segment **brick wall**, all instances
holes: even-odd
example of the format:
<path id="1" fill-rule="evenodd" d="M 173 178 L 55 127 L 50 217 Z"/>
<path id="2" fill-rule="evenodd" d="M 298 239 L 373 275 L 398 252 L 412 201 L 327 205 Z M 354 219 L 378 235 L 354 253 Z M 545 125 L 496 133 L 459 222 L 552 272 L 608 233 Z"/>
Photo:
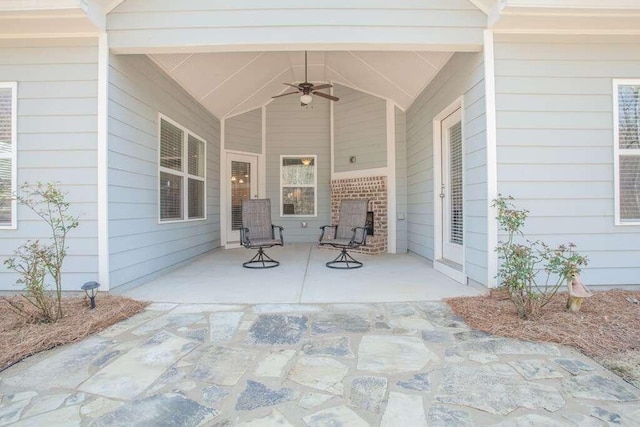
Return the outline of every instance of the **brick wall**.
<path id="1" fill-rule="evenodd" d="M 387 208 L 387 178 L 384 176 L 331 180 L 331 204 L 332 224 L 337 224 L 339 211 L 340 201 L 344 199 L 360 199 L 365 198 L 369 200 L 369 211 L 374 211 L 374 236 L 367 236 L 367 244 L 353 251 L 368 254 L 378 254 L 387 252 L 387 223 L 388 219 Z"/>

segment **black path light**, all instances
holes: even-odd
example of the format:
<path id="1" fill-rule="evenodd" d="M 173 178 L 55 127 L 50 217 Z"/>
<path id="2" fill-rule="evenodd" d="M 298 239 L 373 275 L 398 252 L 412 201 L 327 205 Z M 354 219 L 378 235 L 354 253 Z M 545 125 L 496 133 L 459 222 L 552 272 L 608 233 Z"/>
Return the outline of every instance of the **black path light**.
<path id="1" fill-rule="evenodd" d="M 95 298 L 99 288 L 100 284 L 94 281 L 89 281 L 91 282 L 87 282 L 82 285 L 81 289 L 85 291 L 86 295 L 90 298 L 91 309 L 95 309 L 96 305 L 95 302 Z"/>

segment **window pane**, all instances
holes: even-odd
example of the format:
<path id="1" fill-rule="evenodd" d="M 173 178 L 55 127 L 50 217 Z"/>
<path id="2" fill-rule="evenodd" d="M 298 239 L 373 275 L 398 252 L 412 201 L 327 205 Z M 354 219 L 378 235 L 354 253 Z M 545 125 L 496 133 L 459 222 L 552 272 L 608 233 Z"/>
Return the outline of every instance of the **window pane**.
<path id="1" fill-rule="evenodd" d="M 252 174 L 251 167 L 251 163 L 238 161 L 231 161 L 231 220 L 232 230 L 239 230 L 242 226 L 242 201 L 251 199 L 251 178 Z"/>
<path id="2" fill-rule="evenodd" d="M 622 221 L 640 221 L 640 156 L 621 156 L 619 169 L 620 177 L 620 217 Z"/>
<path id="3" fill-rule="evenodd" d="M 183 219 L 182 199 L 182 194 L 183 178 L 169 173 L 161 172 L 160 177 L 160 204 L 161 220 L 179 220 Z"/>
<path id="4" fill-rule="evenodd" d="M 283 187 L 283 215 L 315 215 L 315 205 L 314 207 L 315 199 L 315 188 L 311 187 Z"/>
<path id="5" fill-rule="evenodd" d="M 463 193 L 462 146 L 462 132 L 461 121 L 449 128 L 449 186 L 450 234 L 449 238 L 451 243 L 463 245 Z"/>
<path id="6" fill-rule="evenodd" d="M 12 192 L 11 173 L 11 159 L 0 159 L 0 193 L 4 196 L 10 196 Z M 0 225 L 11 225 L 12 216 L 11 213 L 12 201 L 5 198 L 0 198 Z"/>
<path id="7" fill-rule="evenodd" d="M 12 141 L 11 142 L 12 135 L 12 93 L 10 88 L 0 88 L 0 153 L 11 153 Z"/>
<path id="8" fill-rule="evenodd" d="M 204 149 L 204 142 L 199 140 L 191 135 L 189 135 L 188 138 L 188 174 L 195 175 L 200 177 L 204 177 L 204 156 L 205 158 Z"/>
<path id="9" fill-rule="evenodd" d="M 310 157 L 311 158 L 283 158 L 282 170 L 281 185 L 313 185 L 315 181 L 314 177 L 315 171 L 315 159 Z"/>
<path id="10" fill-rule="evenodd" d="M 197 218 L 204 218 L 205 194 L 205 186 L 203 181 L 193 179 L 189 179 L 188 196 L 188 215 L 190 219 Z"/>
<path id="11" fill-rule="evenodd" d="M 618 100 L 619 122 L 619 148 L 624 149 L 640 149 L 640 86 L 629 86 L 619 86 Z"/>
<path id="12" fill-rule="evenodd" d="M 160 162 L 161 166 L 182 172 L 182 158 L 183 148 L 182 144 L 183 140 L 183 131 L 165 120 L 161 120 L 161 135 L 160 142 L 161 157 Z"/>

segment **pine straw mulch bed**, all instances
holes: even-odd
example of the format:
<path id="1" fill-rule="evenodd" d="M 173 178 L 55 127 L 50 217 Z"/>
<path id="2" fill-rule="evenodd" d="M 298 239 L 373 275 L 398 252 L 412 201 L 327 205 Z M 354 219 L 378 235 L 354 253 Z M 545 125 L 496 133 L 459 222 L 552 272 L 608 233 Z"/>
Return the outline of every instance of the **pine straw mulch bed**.
<path id="1" fill-rule="evenodd" d="M 597 292 L 590 298 L 584 300 L 580 311 L 576 313 L 567 312 L 565 308 L 567 297 L 566 293 L 557 294 L 544 308 L 541 317 L 532 321 L 523 320 L 518 317 L 515 306 L 504 291 L 491 291 L 489 296 L 452 298 L 446 300 L 456 314 L 462 317 L 469 326 L 495 335 L 534 341 L 545 341 L 571 346 L 606 366 L 628 381 L 640 388 L 640 305 L 627 302 L 626 297 L 640 299 L 640 292 L 616 290 Z"/>
<path id="2" fill-rule="evenodd" d="M 90 310 L 88 299 L 84 297 L 65 298 L 62 302 L 64 317 L 55 323 L 35 323 L 29 322 L 8 308 L 7 302 L 0 299 L 0 372 L 30 355 L 62 345 L 80 340 L 144 310 L 148 303 L 134 300 L 125 297 L 100 294 L 96 300 L 96 310 Z M 8 298 L 21 299 L 20 295 Z"/>

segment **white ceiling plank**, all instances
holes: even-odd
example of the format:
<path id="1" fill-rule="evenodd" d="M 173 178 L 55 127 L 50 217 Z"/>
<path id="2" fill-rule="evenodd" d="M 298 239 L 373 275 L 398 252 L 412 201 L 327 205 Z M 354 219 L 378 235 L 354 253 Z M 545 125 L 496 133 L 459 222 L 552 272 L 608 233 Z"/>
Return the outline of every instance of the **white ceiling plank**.
<path id="1" fill-rule="evenodd" d="M 237 115 L 247 111 L 249 111 L 267 104 L 273 100 L 272 96 L 280 94 L 293 88 L 287 89 L 280 81 L 290 70 L 284 70 L 284 71 L 275 76 L 268 82 L 249 96 L 249 97 L 239 103 L 228 113 L 227 117 Z M 292 99 L 296 97 L 295 95 L 291 95 Z"/>
<path id="2" fill-rule="evenodd" d="M 304 51 L 282 52 L 250 52 L 150 55 L 165 71 L 215 115 L 220 118 L 234 115 L 263 106 L 271 102 L 271 97 L 287 90 L 283 83 L 301 83 L 304 79 Z M 405 111 L 453 54 L 449 52 L 357 51 L 353 52 L 337 51 L 309 51 L 308 56 L 308 77 L 311 82 L 336 82 L 371 95 L 391 100 L 400 108 Z"/>
<path id="3" fill-rule="evenodd" d="M 274 53 L 269 55 L 262 55 L 253 62 L 250 67 L 245 67 L 237 72 L 222 85 L 207 95 L 206 99 L 213 98 L 218 111 L 217 117 L 223 117 L 237 105 L 239 100 L 247 99 L 260 89 L 277 75 L 288 69 L 286 53 Z"/>

